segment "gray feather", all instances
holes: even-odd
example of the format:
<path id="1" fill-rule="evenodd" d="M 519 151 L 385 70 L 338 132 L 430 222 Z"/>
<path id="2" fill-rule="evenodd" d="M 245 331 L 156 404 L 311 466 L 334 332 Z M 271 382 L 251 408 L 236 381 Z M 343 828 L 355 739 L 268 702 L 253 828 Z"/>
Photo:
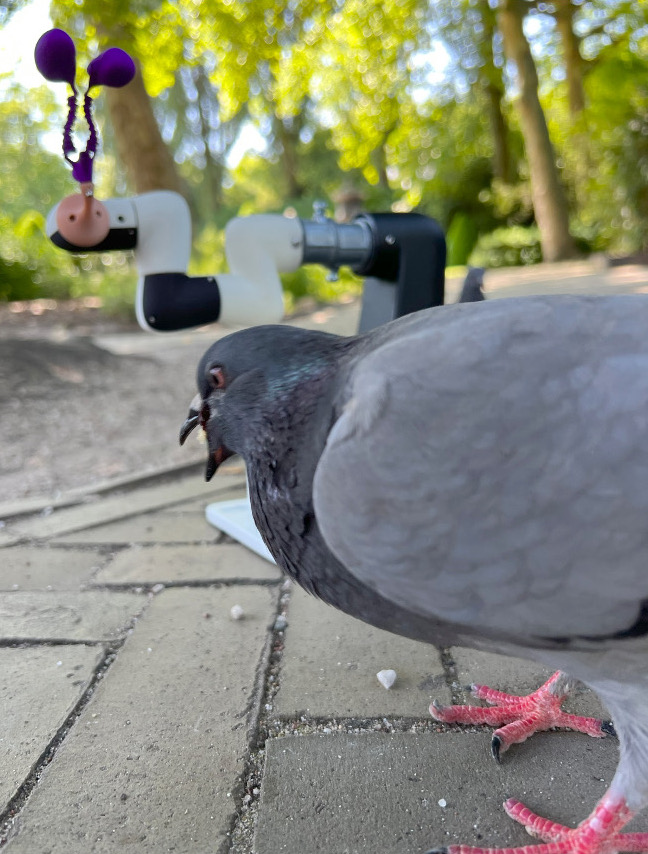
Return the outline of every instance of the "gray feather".
<path id="1" fill-rule="evenodd" d="M 641 600 L 648 597 L 648 347 L 645 339 L 648 305 L 640 300 L 531 299 L 524 301 L 492 301 L 469 315 L 449 310 L 410 324 L 406 334 L 390 338 L 357 362 L 349 376 L 349 395 L 342 415 L 331 432 L 314 477 L 315 511 L 326 542 L 340 561 L 358 578 L 390 600 L 417 612 L 480 630 L 502 630 L 524 637 L 604 636 L 628 629 L 636 618 Z"/>

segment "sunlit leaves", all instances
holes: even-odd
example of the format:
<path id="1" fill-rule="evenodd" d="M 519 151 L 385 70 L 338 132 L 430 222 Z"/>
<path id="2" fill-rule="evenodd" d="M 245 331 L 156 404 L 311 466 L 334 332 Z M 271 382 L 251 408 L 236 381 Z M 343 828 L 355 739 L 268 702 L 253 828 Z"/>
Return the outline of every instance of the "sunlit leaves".
<path id="1" fill-rule="evenodd" d="M 140 58 L 148 91 L 156 98 L 156 114 L 204 221 L 216 205 L 207 187 L 223 179 L 222 204 L 245 209 L 278 208 L 299 185 L 305 200 L 347 184 L 356 185 L 371 203 L 403 210 L 417 206 L 439 217 L 446 227 L 461 211 L 483 231 L 497 224 L 529 223 L 528 171 L 514 108 L 517 93 L 506 70 L 496 16 L 498 0 L 240 0 L 54 0 L 55 22 L 70 30 L 82 49 L 83 63 L 111 43 L 127 48 Z M 581 57 L 586 105 L 584 116 L 576 123 L 568 108 L 565 55 L 555 17 L 567 0 L 528 0 L 525 28 L 540 75 L 540 91 L 562 177 L 568 188 L 574 224 L 596 238 L 598 247 L 637 244 L 646 215 L 645 78 L 648 61 L 647 3 L 628 0 L 577 0 L 570 9 Z M 242 124 L 252 120 L 268 142 L 266 152 L 228 171 L 227 155 Z M 498 96 L 508 164 L 498 168 L 492 110 Z M 288 147 L 293 156 L 292 186 L 281 163 Z M 198 71 L 210 90 L 198 93 L 194 74 Z M 589 152 L 575 142 L 577 132 L 587 134 Z M 210 171 L 210 156 L 221 171 Z"/>

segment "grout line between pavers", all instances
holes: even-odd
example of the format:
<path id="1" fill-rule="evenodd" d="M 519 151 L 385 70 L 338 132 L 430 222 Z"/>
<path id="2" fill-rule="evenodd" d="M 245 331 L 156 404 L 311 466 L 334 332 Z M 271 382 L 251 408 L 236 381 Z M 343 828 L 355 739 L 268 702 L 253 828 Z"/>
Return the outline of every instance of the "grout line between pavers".
<path id="1" fill-rule="evenodd" d="M 62 541 L 56 544 L 52 543 L 52 547 L 56 546 L 57 548 L 70 549 L 85 545 L 87 550 L 91 550 L 97 546 L 112 550 L 128 548 L 138 546 L 147 547 L 158 546 L 169 547 L 206 545 L 215 546 L 220 544 L 211 539 L 188 540 L 166 541 L 161 542 L 158 538 L 158 540 L 136 540 L 126 543 L 123 541 L 115 542 L 103 541 L 99 543 L 88 543 L 84 544 Z M 35 544 L 37 545 L 45 541 L 39 541 Z M 88 545 L 93 548 L 88 549 Z"/>
<path id="2" fill-rule="evenodd" d="M 54 550 L 84 552 L 95 552 L 101 556 L 104 560 L 112 558 L 115 551 L 119 551 L 126 550 L 132 547 L 133 543 L 95 543 L 73 542 L 68 543 L 56 542 L 52 542 L 47 544 L 46 548 Z M 34 545 L 34 548 L 42 547 L 44 543 L 40 542 Z"/>
<path id="3" fill-rule="evenodd" d="M 282 659 L 285 624 L 279 623 L 281 617 L 285 621 L 286 611 L 290 598 L 291 581 L 281 580 L 281 593 L 278 598 L 274 621 L 257 672 L 254 695 L 254 703 L 256 707 L 254 726 L 250 728 L 248 735 L 248 749 L 242 773 L 237 784 L 238 793 L 235 813 L 228 834 L 230 842 L 223 854 L 247 853 L 252 851 L 253 838 L 256 824 L 256 818 L 265 751 L 265 743 L 268 737 L 266 722 L 269 707 L 278 687 L 278 681 L 276 677 Z"/>
<path id="4" fill-rule="evenodd" d="M 155 594 L 165 589 L 180 589 L 184 588 L 195 589 L 214 589 L 241 586 L 255 586 L 270 587 L 281 586 L 282 578 L 230 578 L 228 579 L 202 579 L 178 581 L 152 582 L 115 582 L 91 583 L 86 589 L 95 591 L 118 592 L 151 593 Z"/>
<path id="5" fill-rule="evenodd" d="M 15 822 L 36 786 L 44 770 L 54 759 L 58 750 L 92 698 L 97 686 L 109 670 L 126 640 L 127 635 L 117 641 L 106 643 L 104 647 L 104 653 L 87 686 L 69 714 L 33 765 L 29 773 L 14 795 L 0 813 L 0 850 L 11 839 L 17 826 Z"/>
<path id="6" fill-rule="evenodd" d="M 68 646 L 100 646 L 113 643 L 113 639 L 86 639 L 42 638 L 33 638 L 0 638 L 0 648 L 19 648 Z"/>
<path id="7" fill-rule="evenodd" d="M 453 705 L 460 705 L 465 703 L 464 688 L 459 682 L 456 666 L 452 653 L 451 648 L 438 648 L 446 682 L 451 694 L 451 701 Z"/>

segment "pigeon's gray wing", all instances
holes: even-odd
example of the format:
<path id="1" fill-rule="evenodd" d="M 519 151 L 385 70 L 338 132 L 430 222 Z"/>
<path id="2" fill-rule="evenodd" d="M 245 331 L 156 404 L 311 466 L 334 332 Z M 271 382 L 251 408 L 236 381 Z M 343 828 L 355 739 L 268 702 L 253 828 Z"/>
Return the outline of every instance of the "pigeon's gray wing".
<path id="1" fill-rule="evenodd" d="M 331 430 L 314 479 L 314 504 L 319 526 L 330 549 L 354 575 L 384 596 L 409 609 L 476 629 L 504 631 L 522 638 L 600 637 L 633 631 L 648 593 L 648 300 L 640 296 L 599 299 L 558 297 L 504 300 L 441 308 L 395 326 L 350 369 L 346 406 Z"/>

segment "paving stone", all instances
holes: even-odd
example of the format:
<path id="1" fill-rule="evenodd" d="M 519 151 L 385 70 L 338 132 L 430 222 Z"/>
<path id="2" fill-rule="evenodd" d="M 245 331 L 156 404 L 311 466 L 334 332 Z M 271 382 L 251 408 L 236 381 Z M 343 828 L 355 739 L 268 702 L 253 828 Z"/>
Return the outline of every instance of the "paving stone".
<path id="1" fill-rule="evenodd" d="M 573 825 L 587 815 L 610 781 L 617 762 L 617 748 L 613 740 L 589 740 L 572 733 L 548 733 L 535 736 L 499 767 L 489 756 L 489 736 L 481 733 L 420 733 L 290 736 L 266 741 L 266 757 L 254 850 L 256 854 L 377 854 L 420 854 L 428 848 L 453 844 L 512 846 L 530 844 L 526 831 L 506 817 L 501 805 L 507 797 L 517 797 L 539 814 Z M 648 830 L 648 815 L 632 822 L 635 829 Z"/>
<path id="2" fill-rule="evenodd" d="M 53 542 L 60 544 L 112 544 L 205 542 L 213 543 L 221 537 L 221 532 L 206 521 L 205 514 L 205 507 L 210 501 L 201 501 L 169 508 L 163 508 L 151 513 L 138 514 L 132 517 L 62 535 Z M 245 489 L 242 482 L 227 491 L 226 498 L 230 500 L 245 495 Z M 222 492 L 212 498 L 217 501 L 224 496 Z"/>
<path id="3" fill-rule="evenodd" d="M 62 647 L 0 648 L 0 708 L 2 712 L 2 724 L 0 728 L 0 813 L 18 790 L 85 690 L 103 653 L 101 648 L 78 645 Z"/>
<path id="4" fill-rule="evenodd" d="M 3 549 L 10 547 L 20 542 L 22 538 L 19 535 L 10 533 L 4 530 L 0 530 L 0 548 Z"/>
<path id="5" fill-rule="evenodd" d="M 211 503 L 221 500 L 222 496 L 209 494 L 192 501 L 184 502 L 180 505 L 161 509 L 166 514 L 183 515 L 193 513 L 204 516 L 206 507 Z M 230 500 L 239 496 L 245 495 L 245 488 L 242 480 L 238 487 L 233 487 L 228 493 L 227 498 L 222 500 Z"/>
<path id="6" fill-rule="evenodd" d="M 43 547 L 37 548 L 19 546 L 4 550 L 0 559 L 0 590 L 45 590 L 49 589 L 66 590 L 75 590 L 88 582 L 96 570 L 107 561 L 107 557 L 91 551 L 82 551 Z"/>
<path id="7" fill-rule="evenodd" d="M 217 852 L 226 850 L 227 835 L 237 806 L 237 782 L 244 770 L 249 724 L 253 711 L 257 669 L 265 655 L 267 629 L 274 613 L 277 592 L 261 587 L 242 587 L 235 590 L 168 590 L 157 596 L 94 693 L 93 698 L 57 752 L 20 815 L 14 837 L 7 848 L 12 854 L 42 852 L 53 854 L 128 851 L 144 854 L 165 852 Z M 241 604 L 247 618 L 233 622 L 228 615 L 233 604 Z"/>
<path id="8" fill-rule="evenodd" d="M 206 494 L 218 498 L 230 497 L 231 490 L 239 490 L 244 483 L 240 475 L 224 476 L 208 485 L 199 477 L 194 475 L 182 480 L 162 483 L 106 497 L 69 508 L 54 509 L 50 514 L 11 521 L 7 524 L 7 534 L 30 538 L 48 538 L 83 530 L 87 527 L 121 519 L 127 519 L 134 515 Z"/>
<path id="9" fill-rule="evenodd" d="M 55 542 L 63 544 L 124 544 L 147 543 L 215 542 L 220 536 L 220 532 L 208 523 L 203 514 L 197 513 L 184 516 L 157 512 L 139 515 L 120 521 L 86 529 L 60 537 Z"/>
<path id="10" fill-rule="evenodd" d="M 201 545 L 183 546 L 135 546 L 117 554 L 109 564 L 97 574 L 93 583 L 106 585 L 120 584 L 186 583 L 200 581 L 252 580 L 277 580 L 282 576 L 277 568 L 242 546 L 229 544 Z"/>
<path id="11" fill-rule="evenodd" d="M 274 713 L 282 715 L 294 716 L 305 711 L 315 717 L 350 717 L 401 716 L 427 718 L 430 701 L 435 698 L 444 703 L 451 702 L 438 652 L 433 646 L 408 640 L 371 627 L 324 604 L 296 588 L 291 596 L 279 688 L 274 701 Z M 396 684 L 388 690 L 381 686 L 376 677 L 377 671 L 393 668 L 397 674 Z"/>
<path id="12" fill-rule="evenodd" d="M 0 500 L 0 520 L 4 520 L 8 517 L 19 515 L 26 515 L 41 512 L 46 508 L 51 507 L 66 507 L 74 504 L 78 504 L 83 499 L 78 496 L 72 497 L 59 495 L 55 498 L 47 498 L 43 496 L 30 496 L 16 499 Z"/>
<path id="13" fill-rule="evenodd" d="M 522 659 L 480 652 L 471 649 L 453 648 L 451 652 L 455 664 L 460 685 L 481 684 L 511 693 L 523 695 L 533 692 L 551 676 L 554 671 L 534 662 Z M 565 702 L 563 708 L 570 713 L 608 719 L 609 714 L 595 694 L 579 684 Z M 477 700 L 466 694 L 466 702 L 482 705 L 488 705 Z"/>
<path id="14" fill-rule="evenodd" d="M 27 639 L 97 641 L 114 639 L 124 633 L 134 618 L 141 613 L 148 600 L 146 596 L 125 592 L 90 591 L 76 593 L 66 592 L 51 592 L 17 591 L 0 594 L 0 639 L 23 640 Z"/>

